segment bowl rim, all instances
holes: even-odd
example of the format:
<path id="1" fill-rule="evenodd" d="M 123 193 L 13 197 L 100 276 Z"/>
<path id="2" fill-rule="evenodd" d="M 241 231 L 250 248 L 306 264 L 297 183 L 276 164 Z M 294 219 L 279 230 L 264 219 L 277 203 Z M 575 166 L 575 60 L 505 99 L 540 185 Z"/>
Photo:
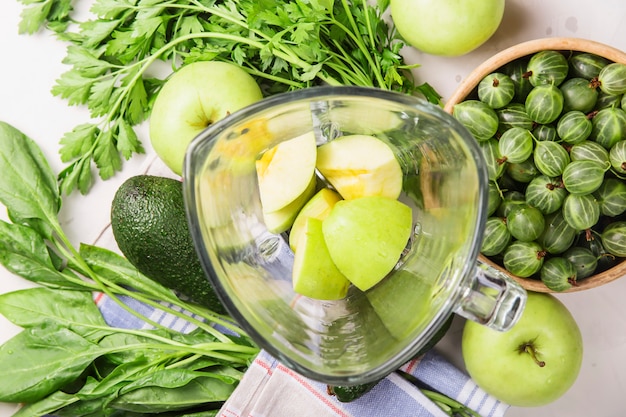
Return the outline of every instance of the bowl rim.
<path id="1" fill-rule="evenodd" d="M 620 62 L 626 64 L 626 52 L 600 42 L 582 38 L 568 37 L 550 37 L 535 39 L 516 44 L 495 54 L 475 68 L 458 86 L 444 105 L 444 110 L 451 114 L 455 105 L 469 95 L 477 86 L 483 77 L 515 59 L 522 58 L 543 50 L 573 51 L 591 53 L 602 56 L 614 62 Z M 556 294 L 577 292 L 601 286 L 626 275 L 626 260 L 621 261 L 611 268 L 577 282 L 575 286 L 563 291 L 554 291 L 549 289 L 540 280 L 515 276 L 481 253 L 478 258 L 482 261 L 513 278 L 527 290 L 531 291 Z"/>
<path id="2" fill-rule="evenodd" d="M 562 37 L 553 37 L 551 38 L 539 38 L 519 43 L 503 50 L 489 58 L 474 69 L 470 73 L 459 85 L 445 104 L 444 110 L 451 112 L 454 104 L 460 101 L 475 88 L 484 76 L 513 60 L 547 49 L 566 51 L 588 52 L 600 55 L 612 61 L 626 63 L 626 53 L 614 47 L 595 41 L 582 38 Z"/>

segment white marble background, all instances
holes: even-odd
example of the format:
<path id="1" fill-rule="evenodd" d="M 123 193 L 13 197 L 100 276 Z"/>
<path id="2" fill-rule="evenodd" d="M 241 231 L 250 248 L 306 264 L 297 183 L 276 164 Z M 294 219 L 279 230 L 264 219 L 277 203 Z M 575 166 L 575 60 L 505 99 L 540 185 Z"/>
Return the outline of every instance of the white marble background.
<path id="1" fill-rule="evenodd" d="M 0 120 L 14 125 L 39 142 L 56 172 L 62 168 L 58 155 L 58 140 L 63 134 L 89 118 L 84 108 L 69 108 L 65 102 L 52 96 L 49 91 L 57 78 L 65 69 L 61 62 L 65 54 L 65 46 L 45 32 L 32 36 L 18 35 L 17 28 L 22 5 L 15 0 L 3 0 L 0 22 Z M 507 413 L 508 417 L 540 417 L 557 416 L 580 417 L 621 417 L 625 415 L 623 401 L 626 389 L 626 290 L 626 278 L 600 288 L 581 293 L 559 295 L 572 312 L 582 330 L 585 347 L 583 367 L 578 380 L 566 395 L 550 405 L 538 408 L 513 408 Z M 455 58 L 434 57 L 411 50 L 406 51 L 407 61 L 422 64 L 415 72 L 418 78 L 432 85 L 447 98 L 471 70 L 494 53 L 520 42 L 542 37 L 561 36 L 587 38 L 626 50 L 626 3 L 622 0 L 507 0 L 505 15 L 501 27 L 489 42 L 466 56 Z M 87 196 L 75 195 L 66 198 L 61 214 L 64 225 L 74 243 L 94 241 L 108 220 L 110 203 L 115 191 L 124 179 L 144 170 L 154 156 L 149 144 L 146 125 L 142 125 L 139 132 L 148 154 L 135 157 L 125 165 L 123 172 L 106 182 L 99 182 Z M 459 343 L 462 320 L 458 319 L 440 346 L 451 361 L 462 367 Z M 28 286 L 26 282 L 0 269 L 0 293 Z M 0 316 L 0 343 L 19 331 Z M 16 410 L 14 405 L 0 404 L 0 417 L 8 417 Z M 82 2 L 81 9 L 91 2 Z"/>

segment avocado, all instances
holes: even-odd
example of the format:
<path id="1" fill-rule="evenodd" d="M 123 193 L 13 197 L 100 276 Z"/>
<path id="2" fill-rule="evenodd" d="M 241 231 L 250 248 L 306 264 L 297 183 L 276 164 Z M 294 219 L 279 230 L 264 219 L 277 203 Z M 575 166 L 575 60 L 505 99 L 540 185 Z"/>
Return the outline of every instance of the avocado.
<path id="1" fill-rule="evenodd" d="M 181 180 L 152 175 L 137 175 L 127 179 L 117 190 L 111 203 L 111 225 L 113 234 L 120 251 L 142 274 L 206 307 L 217 313 L 226 313 L 225 309 L 215 293 L 202 267 L 190 233 L 185 210 L 182 185 Z"/>

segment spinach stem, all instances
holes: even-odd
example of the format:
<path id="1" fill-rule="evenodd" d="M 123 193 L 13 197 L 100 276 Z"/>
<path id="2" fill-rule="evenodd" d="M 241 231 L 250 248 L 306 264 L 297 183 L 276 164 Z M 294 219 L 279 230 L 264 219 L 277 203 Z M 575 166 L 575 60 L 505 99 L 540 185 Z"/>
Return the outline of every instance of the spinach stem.
<path id="1" fill-rule="evenodd" d="M 235 344 L 217 343 L 208 343 L 195 345 L 160 343 L 138 343 L 112 347 L 104 350 L 103 355 L 127 351 L 147 349 L 157 349 L 161 350 L 182 352 L 199 355 L 225 361 L 233 364 L 246 365 L 249 363 L 250 355 L 255 355 L 259 351 L 255 348 Z"/>
<path id="2" fill-rule="evenodd" d="M 224 343 L 233 344 L 233 340 L 205 322 L 156 301 L 151 297 L 136 291 L 131 291 L 97 275 L 70 242 L 56 219 L 50 222 L 56 233 L 57 239 L 59 239 L 55 247 L 69 260 L 74 263 L 81 273 L 98 284 L 90 289 L 102 291 L 122 308 L 129 313 L 139 318 L 155 328 L 168 329 L 167 327 L 160 324 L 143 315 L 130 307 L 116 295 L 120 294 L 133 298 L 141 302 L 183 319 L 202 329 Z M 238 334 L 244 334 L 243 330 L 226 319 L 220 319 L 216 313 L 208 314 L 208 310 L 203 310 L 202 317 L 214 323 L 222 326 Z M 162 300 L 180 306 L 187 310 L 193 310 L 192 313 L 199 312 L 199 310 L 177 298 L 168 300 Z M 153 295 L 154 299 L 163 299 L 163 294 Z"/>
<path id="3" fill-rule="evenodd" d="M 420 388 L 420 391 L 428 398 L 432 401 L 436 403 L 440 408 L 450 416 L 454 416 L 459 414 L 462 415 L 474 417 L 482 417 L 472 409 L 453 399 L 443 394 L 428 389 Z"/>

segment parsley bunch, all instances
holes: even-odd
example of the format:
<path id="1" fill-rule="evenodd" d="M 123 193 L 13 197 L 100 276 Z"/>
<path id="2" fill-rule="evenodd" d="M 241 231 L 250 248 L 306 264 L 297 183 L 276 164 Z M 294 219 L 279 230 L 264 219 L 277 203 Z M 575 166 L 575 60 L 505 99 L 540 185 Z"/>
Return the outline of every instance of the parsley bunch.
<path id="1" fill-rule="evenodd" d="M 400 53 L 405 44 L 397 33 L 382 17 L 390 0 L 381 0 L 374 6 L 362 0 L 96 0 L 90 9 L 96 19 L 73 23 L 71 0 L 19 0 L 29 6 L 23 10 L 20 32 L 32 33 L 45 26 L 70 44 L 63 62 L 71 66 L 53 85 L 52 93 L 67 100 L 70 105 L 86 105 L 96 121 L 78 125 L 61 139 L 60 159 L 68 165 L 58 176 L 64 194 L 77 189 L 84 195 L 93 183 L 92 166 L 94 162 L 102 179 L 107 179 L 121 169 L 123 159 L 144 151 L 133 127 L 148 118 L 153 101 L 165 80 L 148 76 L 148 70 L 157 60 L 170 62 L 174 68 L 199 60 L 217 60 L 234 62 L 253 75 L 266 95 L 323 84 L 367 86 L 422 95 L 436 104 L 441 97 L 427 84 L 415 85 L 410 70 L 418 65 L 406 65 Z"/>

